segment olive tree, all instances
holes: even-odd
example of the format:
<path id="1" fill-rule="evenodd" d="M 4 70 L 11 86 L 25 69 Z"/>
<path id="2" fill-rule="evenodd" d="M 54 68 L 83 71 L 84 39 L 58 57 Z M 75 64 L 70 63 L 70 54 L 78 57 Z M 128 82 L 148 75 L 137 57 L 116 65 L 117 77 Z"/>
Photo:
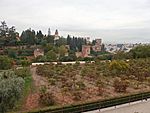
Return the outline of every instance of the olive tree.
<path id="1" fill-rule="evenodd" d="M 24 81 L 21 77 L 17 77 L 13 72 L 9 71 L 4 71 L 6 72 L 1 72 L 0 75 L 0 112 L 3 113 L 13 108 L 16 102 L 21 96 L 23 89 L 24 85 Z"/>

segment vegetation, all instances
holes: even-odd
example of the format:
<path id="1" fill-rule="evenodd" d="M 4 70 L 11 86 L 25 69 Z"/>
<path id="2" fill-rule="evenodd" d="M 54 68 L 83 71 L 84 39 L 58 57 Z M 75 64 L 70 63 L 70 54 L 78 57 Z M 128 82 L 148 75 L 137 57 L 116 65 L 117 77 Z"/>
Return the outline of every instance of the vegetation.
<path id="1" fill-rule="evenodd" d="M 133 58 L 145 58 L 150 57 L 150 45 L 145 45 L 147 46 L 138 46 L 130 51 L 130 55 L 131 54 Z"/>
<path id="2" fill-rule="evenodd" d="M 32 77 L 26 77 L 25 79 L 24 77 L 25 84 L 24 82 L 24 87 L 22 93 L 21 98 L 19 98 L 19 99 L 15 104 L 15 106 L 11 109 L 9 110 L 13 113 L 14 112 L 22 111 L 22 110 L 24 107 L 26 103 L 26 100 L 32 90 L 34 91 L 33 85 L 32 82 Z"/>
<path id="3" fill-rule="evenodd" d="M 15 69 L 15 71 L 14 71 L 17 76 L 19 77 L 26 78 L 31 76 L 30 70 L 29 67 L 20 67 L 19 69 Z"/>
<path id="4" fill-rule="evenodd" d="M 122 80 L 119 78 L 115 78 L 114 83 L 114 87 L 116 92 L 126 92 L 126 90 L 129 85 L 129 81 L 127 80 Z"/>
<path id="5" fill-rule="evenodd" d="M 0 56 L 0 70 L 6 70 L 11 68 L 12 66 L 12 61 L 9 57 L 5 56 Z"/>
<path id="6" fill-rule="evenodd" d="M 12 69 L 12 65 L 13 65 L 12 59 L 6 56 L 0 56 L 0 63 L 1 61 L 0 70 L 1 68 L 0 73 L 0 112 L 3 113 L 10 110 L 15 109 L 13 110 L 20 109 L 21 107 L 25 100 L 24 100 L 28 94 L 29 91 L 31 87 L 31 76 L 30 69 L 26 67 L 20 67 Z M 26 66 L 26 63 L 22 63 L 23 66 Z M 9 69 L 11 70 L 8 70 Z"/>
<path id="7" fill-rule="evenodd" d="M 113 98 L 102 100 L 98 100 L 91 102 L 82 103 L 76 104 L 68 105 L 61 107 L 63 106 L 56 106 L 58 107 L 50 106 L 42 109 L 34 110 L 33 110 L 28 113 L 42 113 L 51 112 L 60 113 L 60 112 L 71 113 L 69 112 L 73 113 L 77 111 L 83 112 L 92 111 L 97 109 L 101 109 L 109 107 L 111 107 L 121 104 L 125 104 L 125 103 L 137 101 L 142 99 L 146 99 L 150 97 L 150 92 L 145 92 L 143 93 L 130 95 L 121 97 Z"/>
<path id="8" fill-rule="evenodd" d="M 44 105 L 47 106 L 49 106 L 54 105 L 54 101 L 55 102 L 53 97 L 55 97 L 51 94 L 53 93 L 47 92 L 47 90 L 45 86 L 42 86 L 40 90 L 40 97 L 39 102 Z"/>
<path id="9" fill-rule="evenodd" d="M 12 71 L 3 71 L 5 72 L 1 72 L 0 75 L 0 112 L 3 113 L 4 113 L 10 109 L 12 109 L 15 105 L 17 101 L 21 97 L 24 86 L 24 81 L 21 77 L 17 77 Z"/>
<path id="10" fill-rule="evenodd" d="M 82 45 L 85 45 L 86 43 L 86 39 L 74 37 L 71 38 L 69 34 L 67 37 L 67 45 L 69 45 L 70 50 L 75 52 L 76 51 L 82 51 Z"/>
<path id="11" fill-rule="evenodd" d="M 49 81 L 49 85 L 45 87 L 48 88 L 54 96 L 53 98 L 54 98 L 59 102 L 57 103 L 66 104 L 71 104 L 79 101 L 92 100 L 96 98 L 98 99 L 101 98 L 108 98 L 114 95 L 118 96 L 119 95 L 124 95 L 128 93 L 132 94 L 132 93 L 141 91 L 141 89 L 147 91 L 149 87 L 148 82 L 148 81 L 150 77 L 150 71 L 149 67 L 150 63 L 150 59 L 148 57 L 147 59 L 129 60 L 131 61 L 121 60 L 115 60 L 111 62 L 104 61 L 106 62 L 97 61 L 94 63 L 87 63 L 83 65 L 81 65 L 77 62 L 76 64 L 72 65 L 60 65 L 62 64 L 55 65 L 53 64 L 41 66 L 39 65 L 37 68 L 37 74 L 41 76 L 46 77 Z M 70 100 L 66 102 L 59 100 L 56 92 L 61 92 L 62 95 Z M 55 90 L 51 88 L 54 86 Z"/>
<path id="12" fill-rule="evenodd" d="M 0 27 L 0 47 L 7 46 L 8 45 L 12 45 L 10 46 L 14 45 L 13 46 L 17 44 L 17 41 L 16 36 L 19 34 L 15 31 L 15 27 L 14 26 L 10 27 L 8 27 L 5 21 L 2 21 Z"/>
<path id="13" fill-rule="evenodd" d="M 117 54 L 113 55 L 113 59 L 133 59 L 142 58 L 146 58 L 150 57 L 150 45 L 140 45 L 136 47 L 135 47 L 128 52 L 126 53 L 122 51 L 118 51 Z"/>
<path id="14" fill-rule="evenodd" d="M 106 46 L 102 45 L 102 52 L 97 52 L 91 51 L 92 58 L 76 58 L 75 52 L 82 52 L 82 45 L 87 45 L 86 39 L 81 38 L 68 35 L 67 38 L 61 37 L 57 40 L 54 40 L 55 36 L 53 35 L 44 35 L 41 30 L 37 31 L 37 32 L 31 29 L 24 30 L 21 35 L 19 40 L 18 37 L 19 35 L 16 31 L 14 26 L 8 27 L 5 22 L 1 22 L 0 31 L 0 46 L 3 55 L 0 55 L 0 112 L 4 113 L 5 112 L 11 109 L 21 107 L 25 101 L 31 89 L 32 79 L 29 67 L 25 67 L 30 65 L 32 61 L 35 62 L 51 62 L 56 61 L 59 63 L 56 65 L 52 64 L 46 65 L 40 65 L 34 68 L 39 78 L 45 86 L 40 88 L 40 83 L 34 88 L 41 89 L 36 95 L 39 100 L 37 101 L 43 106 L 64 105 L 68 105 L 79 103 L 83 103 L 89 101 L 112 98 L 145 91 L 149 91 L 150 85 L 150 46 L 148 45 L 134 47 L 131 51 L 126 53 L 122 51 L 119 51 L 115 54 L 111 54 L 105 51 L 105 47 Z M 33 60 L 29 58 L 33 56 L 33 52 L 37 47 L 44 50 L 44 56 L 39 56 Z M 84 64 L 80 64 L 80 62 L 77 62 L 73 65 L 70 64 L 66 65 L 62 65 L 60 61 L 80 61 L 81 59 L 87 62 Z M 94 40 L 91 45 L 95 44 L 95 40 Z M 93 63 L 89 62 L 91 61 L 96 61 Z M 122 101 L 117 100 L 118 103 Z M 19 67 L 18 65 L 22 66 L 24 67 Z M 10 71 L 10 69 L 14 71 Z"/>

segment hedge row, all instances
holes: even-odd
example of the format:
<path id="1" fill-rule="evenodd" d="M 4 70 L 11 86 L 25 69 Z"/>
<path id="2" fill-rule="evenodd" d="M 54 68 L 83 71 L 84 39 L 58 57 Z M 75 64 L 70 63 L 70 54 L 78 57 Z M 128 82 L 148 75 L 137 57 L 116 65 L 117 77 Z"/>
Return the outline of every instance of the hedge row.
<path id="1" fill-rule="evenodd" d="M 105 108 L 114 106 L 123 104 L 136 101 L 145 99 L 150 98 L 150 92 L 145 92 L 143 93 L 135 94 L 122 97 L 115 98 L 104 100 L 97 101 L 95 102 L 80 104 L 76 105 L 72 105 L 61 107 L 49 107 L 41 109 L 36 111 L 31 111 L 27 113 L 79 113 L 93 110 Z"/>

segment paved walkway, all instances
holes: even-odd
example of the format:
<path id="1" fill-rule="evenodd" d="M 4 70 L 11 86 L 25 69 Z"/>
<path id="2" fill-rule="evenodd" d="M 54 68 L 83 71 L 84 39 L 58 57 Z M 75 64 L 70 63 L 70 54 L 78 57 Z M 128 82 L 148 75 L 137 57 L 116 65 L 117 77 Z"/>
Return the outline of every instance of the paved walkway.
<path id="1" fill-rule="evenodd" d="M 114 107 L 106 108 L 99 111 L 100 110 L 98 110 L 87 112 L 85 113 L 150 113 L 150 100 L 146 101 L 142 101 L 144 102 L 140 101 L 136 102 L 129 104 L 131 105 L 127 104 L 122 105 L 115 107 L 117 108 Z"/>

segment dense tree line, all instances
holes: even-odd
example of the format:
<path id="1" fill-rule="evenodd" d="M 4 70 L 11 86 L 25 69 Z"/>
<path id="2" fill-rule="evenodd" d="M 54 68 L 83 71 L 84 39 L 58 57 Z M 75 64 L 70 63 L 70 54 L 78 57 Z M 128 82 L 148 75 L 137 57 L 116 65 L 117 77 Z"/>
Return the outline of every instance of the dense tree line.
<path id="1" fill-rule="evenodd" d="M 21 43 L 29 45 L 34 45 L 36 41 L 35 38 L 35 31 L 33 30 L 28 29 L 28 30 L 23 31 L 20 38 Z"/>
<path id="2" fill-rule="evenodd" d="M 129 53 L 130 54 L 132 58 L 145 58 L 150 57 L 150 45 L 141 46 L 143 45 L 139 46 L 138 46 L 132 49 Z"/>
<path id="3" fill-rule="evenodd" d="M 135 47 L 128 52 L 126 53 L 123 51 L 119 51 L 111 57 L 113 58 L 111 59 L 133 59 L 142 58 L 146 58 L 150 57 L 150 45 L 142 45 Z"/>
<path id="4" fill-rule="evenodd" d="M 79 38 L 73 36 L 72 38 L 69 34 L 67 37 L 67 45 L 69 45 L 70 49 L 70 50 L 75 51 L 82 51 L 82 45 L 86 45 L 86 39 L 82 38 L 79 37 Z"/>
<path id="5" fill-rule="evenodd" d="M 16 31 L 14 26 L 10 27 L 8 27 L 5 21 L 2 21 L 0 27 L 0 47 L 6 46 L 9 45 L 13 45 L 13 46 L 17 44 L 17 38 L 16 37 L 18 34 Z"/>
<path id="6" fill-rule="evenodd" d="M 37 31 L 30 29 L 32 28 L 23 31 L 21 34 L 20 38 L 19 35 L 20 34 L 16 32 L 15 26 L 9 27 L 7 25 L 5 21 L 2 21 L 0 27 L 0 47 L 10 46 L 25 45 L 35 45 L 33 44 L 39 45 L 43 45 L 47 43 L 55 44 L 54 43 L 54 36 L 52 35 L 48 36 L 50 35 L 47 36 L 43 34 L 41 30 L 40 30 L 36 32 Z M 61 46 L 63 42 L 64 45 L 64 41 L 61 41 L 65 39 L 63 38 L 59 38 L 61 39 L 57 41 L 56 45 Z"/>

